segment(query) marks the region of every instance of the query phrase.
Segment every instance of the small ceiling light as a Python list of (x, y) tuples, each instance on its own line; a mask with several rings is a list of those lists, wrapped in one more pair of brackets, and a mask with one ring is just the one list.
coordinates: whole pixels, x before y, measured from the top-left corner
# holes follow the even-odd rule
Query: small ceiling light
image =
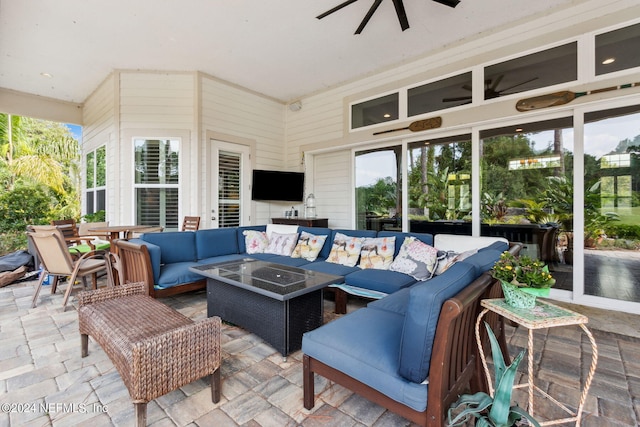
[(518, 132), (522, 132), (523, 130), (523, 128), (516, 128), (515, 131)]
[(604, 65), (608, 65), (614, 62), (615, 62), (616, 59), (614, 57), (610, 57), (603, 60), (602, 63)]
[(388, 113), (386, 113), (382, 116), (385, 118), (389, 118), (392, 116)]
[(49, 73), (44, 72), (40, 73), (41, 75), (42, 76), (48, 78), (52, 78), (52, 75)]

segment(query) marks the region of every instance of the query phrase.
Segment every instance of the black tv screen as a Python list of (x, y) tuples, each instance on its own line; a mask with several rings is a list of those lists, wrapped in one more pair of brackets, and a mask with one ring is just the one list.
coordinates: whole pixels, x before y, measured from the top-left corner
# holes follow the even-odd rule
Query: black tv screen
[(261, 201), (281, 201), (302, 202), (304, 195), (304, 173), (300, 172), (290, 172), (266, 170), (258, 170), (253, 170), (252, 189), (252, 200)]

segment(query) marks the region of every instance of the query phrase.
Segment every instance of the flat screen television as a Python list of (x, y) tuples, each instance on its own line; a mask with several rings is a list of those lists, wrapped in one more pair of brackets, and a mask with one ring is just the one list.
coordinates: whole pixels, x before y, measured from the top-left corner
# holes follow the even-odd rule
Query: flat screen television
[(261, 201), (279, 201), (302, 202), (304, 195), (304, 173), (254, 169), (252, 180), (252, 200)]

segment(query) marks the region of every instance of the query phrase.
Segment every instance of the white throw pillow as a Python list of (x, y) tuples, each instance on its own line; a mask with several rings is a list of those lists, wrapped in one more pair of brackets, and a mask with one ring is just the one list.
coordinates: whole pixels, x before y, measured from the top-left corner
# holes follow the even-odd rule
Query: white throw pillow
[(296, 233), (287, 234), (283, 234), (276, 232), (272, 232), (269, 238), (268, 248), (264, 251), (266, 253), (279, 255), (290, 256), (297, 242), (298, 234)]

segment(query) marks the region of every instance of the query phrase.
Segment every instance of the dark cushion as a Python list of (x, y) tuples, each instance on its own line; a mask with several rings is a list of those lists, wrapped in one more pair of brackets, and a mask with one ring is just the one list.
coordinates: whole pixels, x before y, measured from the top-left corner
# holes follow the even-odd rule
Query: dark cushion
[(141, 240), (152, 243), (160, 247), (161, 251), (161, 264), (167, 264), (181, 262), (195, 262), (197, 258), (195, 239), (195, 232), (183, 232), (177, 231), (175, 232), (149, 233), (143, 234), (140, 238)]
[(239, 253), (238, 249), (237, 228), (219, 228), (217, 229), (203, 229), (195, 232), (196, 236), (195, 240), (196, 244), (197, 258), (201, 259), (219, 256)]
[(373, 309), (389, 311), (405, 316), (410, 296), (410, 288), (404, 288), (383, 298), (378, 300), (375, 300), (367, 304), (367, 307)]
[(404, 321), (400, 351), (400, 359), (399, 374), (408, 380), (419, 383), (425, 380), (429, 374), (431, 355), (438, 319), (442, 305), (446, 300), (454, 296), (472, 282), (475, 278), (475, 267), (469, 263), (459, 262), (450, 267), (446, 272), (427, 281), (418, 283), (410, 288), (410, 297)]
[(345, 283), (351, 286), (359, 287), (390, 294), (415, 283), (417, 281), (412, 277), (403, 273), (388, 270), (370, 269), (364, 269), (348, 274), (345, 278)]

